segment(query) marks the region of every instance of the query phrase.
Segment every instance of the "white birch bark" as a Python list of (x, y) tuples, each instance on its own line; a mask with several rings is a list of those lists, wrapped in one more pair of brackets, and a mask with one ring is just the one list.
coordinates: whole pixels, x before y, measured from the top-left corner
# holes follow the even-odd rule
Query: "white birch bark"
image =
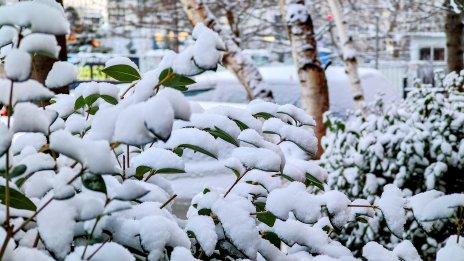
[(355, 108), (358, 109), (362, 108), (362, 104), (364, 103), (364, 97), (358, 72), (358, 66), (356, 58), (356, 49), (355, 51), (353, 40), (351, 36), (349, 36), (346, 28), (344, 19), (339, 6), (338, 0), (328, 0), (329, 5), (337, 30), (343, 51), (343, 58), (345, 62), (345, 69), (349, 79), (351, 87), (353, 98), (355, 104)]

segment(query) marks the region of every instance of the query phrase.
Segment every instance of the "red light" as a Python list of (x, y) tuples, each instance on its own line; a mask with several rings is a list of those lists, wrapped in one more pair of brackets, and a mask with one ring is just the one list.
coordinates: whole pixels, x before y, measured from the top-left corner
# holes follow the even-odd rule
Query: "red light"
[(330, 22), (333, 18), (333, 16), (332, 15), (328, 15), (327, 18)]

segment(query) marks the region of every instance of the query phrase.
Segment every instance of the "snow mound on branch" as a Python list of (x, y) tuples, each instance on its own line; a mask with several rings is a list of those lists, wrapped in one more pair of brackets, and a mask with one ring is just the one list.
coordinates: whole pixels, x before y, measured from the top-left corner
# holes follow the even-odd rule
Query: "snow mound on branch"
[(174, 117), (177, 119), (185, 120), (189, 120), (191, 115), (190, 103), (180, 91), (175, 90), (171, 88), (164, 88), (158, 92), (157, 97), (163, 98), (167, 100), (171, 105), (174, 111)]
[(422, 261), (417, 251), (413, 245), (410, 240), (405, 240), (399, 244), (393, 249), (393, 253), (396, 255), (401, 259), (407, 261)]
[(289, 213), (292, 212), (298, 220), (307, 223), (315, 223), (321, 217), (320, 209), (322, 204), (317, 196), (307, 193), (305, 185), (299, 182), (292, 182), (287, 187), (274, 189), (268, 196), (266, 202), (266, 209), (281, 219), (286, 221), (289, 217)]
[(37, 249), (25, 247), (19, 247), (13, 251), (11, 259), (8, 260), (13, 261), (21, 261), (25, 260), (44, 261), (54, 261), (54, 259), (47, 255), (43, 252)]
[(20, 44), (19, 49), (27, 52), (31, 54), (39, 53), (39, 54), (52, 56), (54, 58), (58, 58), (59, 53), (61, 48), (58, 44), (55, 36), (54, 35), (38, 33), (33, 33), (28, 35), (23, 38)]
[(44, 33), (58, 35), (66, 35), (69, 31), (69, 23), (67, 20), (62, 7), (49, 0), (36, 0), (34, 1), (25, 1), (17, 3), (14, 5), (5, 5), (0, 8), (0, 24), (12, 24), (30, 28), (31, 31), (35, 33)]
[(66, 131), (60, 130), (51, 134), (50, 139), (50, 149), (63, 154), (80, 162), (91, 172), (97, 174), (104, 174), (117, 173), (118, 171), (116, 159), (113, 156), (108, 142), (102, 140), (98, 141), (84, 140), (77, 137)]
[(227, 198), (218, 198), (211, 208), (212, 211), (217, 215), (220, 220), (225, 232), (225, 236), (230, 239), (233, 244), (247, 255), (251, 259), (256, 259), (258, 246), (260, 237), (255, 224), (255, 220), (249, 214), (255, 211), (255, 209), (251, 202), (243, 198), (231, 195)]
[(199, 216), (193, 216), (188, 218), (185, 230), (190, 231), (194, 233), (197, 240), (207, 256), (211, 256), (215, 249), (218, 239), (214, 222), (210, 217), (197, 215)]
[(17, 49), (12, 49), (7, 55), (5, 59), (5, 63), (4, 67), (7, 78), (11, 80), (21, 82), (26, 81), (29, 77), (31, 73), (31, 68), (32, 58), (30, 54), (24, 51)]
[[(180, 246), (185, 248), (190, 249), (190, 241), (185, 232), (181, 230), (175, 222), (164, 217), (160, 216), (152, 216), (144, 218), (140, 221), (140, 235), (141, 243), (145, 249), (149, 250), (148, 260), (159, 260), (163, 253), (163, 251), (166, 246), (176, 247)], [(153, 233), (154, 230), (157, 233)]]
[(165, 169), (169, 168), (174, 169), (184, 170), (184, 163), (180, 157), (176, 154), (171, 151), (164, 149), (152, 147), (144, 151), (139, 155), (133, 158), (132, 164), (135, 168), (139, 166), (146, 166), (150, 167), (155, 170)]
[(237, 158), (246, 168), (251, 169), (256, 169), (266, 171), (274, 172), (278, 172), (281, 168), (281, 159), (279, 155), (273, 151), (268, 149), (260, 148), (243, 147), (239, 147), (234, 149), (231, 156)]
[(437, 256), (437, 261), (448, 261), (452, 260), (459, 261), (463, 261), (464, 259), (464, 244), (462, 240), (458, 244), (457, 241), (457, 237), (458, 236), (455, 235), (451, 236), (447, 239), (445, 247), (444, 247), (438, 251)]
[(53, 66), (46, 79), (45, 84), (48, 88), (56, 88), (65, 86), (72, 83), (77, 80), (78, 72), (77, 67), (75, 67), (72, 63), (66, 62), (54, 62)]
[(17, 133), (18, 132), (40, 132), (44, 134), (48, 135), (49, 131), (49, 128), (52, 124), (58, 117), (58, 113), (50, 110), (44, 110), (40, 108), (36, 105), (31, 103), (20, 103), (15, 106), (15, 120), (13, 124), (13, 131)]
[(190, 250), (183, 247), (175, 247), (171, 254), (171, 261), (199, 261), (199, 259), (194, 258), (191, 253)]
[(116, 57), (109, 59), (105, 64), (105, 68), (106, 68), (117, 65), (127, 65), (133, 68), (138, 71), (140, 71), (139, 70), (136, 64), (128, 58), (126, 57)]
[(369, 261), (399, 261), (399, 259), (396, 255), (379, 244), (375, 242), (369, 242), (363, 247), (362, 252), (363, 257), (364, 257)]
[(9, 44), (13, 42), (14, 38), (17, 36), (18, 32), (14, 27), (6, 25), (5, 25), (0, 28), (0, 47), (2, 47)]
[[(144, 102), (131, 105), (124, 109), (120, 107), (111, 108), (102, 113), (97, 113), (96, 118), (101, 119), (100, 123), (95, 123), (96, 130), (94, 136), (101, 132), (103, 134), (111, 132), (114, 127), (114, 134), (112, 140), (131, 145), (143, 145), (154, 141), (158, 138), (166, 140), (171, 133), (175, 113), (167, 100), (157, 96)], [(131, 125), (131, 129), (126, 127)], [(116, 111), (121, 110), (120, 113)]]
[(406, 201), (403, 197), (400, 189), (398, 189), (394, 184), (389, 184), (384, 187), (384, 191), (380, 198), (377, 202), (378, 206), (381, 210), (389, 228), (396, 236), (401, 237), (404, 231), (404, 226), (407, 220), (405, 211), (404, 206), (405, 208)]
[(190, 76), (198, 74), (206, 70), (215, 70), (219, 61), (221, 61), (223, 53), (225, 50), (225, 46), (218, 34), (205, 26), (202, 23), (198, 23), (195, 27), (192, 33), (193, 38), (195, 41), (193, 45), (186, 48), (180, 53), (176, 55), (170, 55), (173, 59), (172, 65), (173, 71), (179, 74)]
[[(12, 102), (14, 104), (18, 102), (34, 101), (38, 101), (51, 99), (54, 95), (53, 93), (38, 82), (34, 80), (30, 80), (22, 82), (14, 82), (14, 89), (13, 93)], [(9, 104), (9, 100), (10, 92), (11, 81), (2, 79), (0, 79), (0, 103), (5, 105)]]
[(181, 145), (188, 144), (196, 146), (202, 148), (211, 153), (217, 157), (218, 153), (218, 148), (215, 139), (208, 132), (204, 131), (194, 128), (184, 128), (182, 129), (177, 129), (173, 131), (170, 138), (166, 144), (169, 148), (176, 148)]

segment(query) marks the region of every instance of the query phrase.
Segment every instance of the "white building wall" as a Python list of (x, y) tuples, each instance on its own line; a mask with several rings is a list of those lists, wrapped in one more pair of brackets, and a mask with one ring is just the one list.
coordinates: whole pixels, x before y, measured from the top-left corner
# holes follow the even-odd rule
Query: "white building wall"
[(103, 22), (107, 22), (108, 20), (107, 4), (107, 0), (64, 0), (64, 4), (65, 8), (71, 6), (75, 8), (79, 14), (81, 18), (92, 17), (94, 17), (98, 15), (101, 15)]

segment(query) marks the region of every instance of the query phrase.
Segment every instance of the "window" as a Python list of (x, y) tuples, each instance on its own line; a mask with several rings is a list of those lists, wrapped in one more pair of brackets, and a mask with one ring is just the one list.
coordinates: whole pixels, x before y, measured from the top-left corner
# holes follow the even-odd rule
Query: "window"
[(445, 49), (443, 48), (434, 48), (433, 51), (433, 60), (436, 61), (444, 61), (445, 59)]
[(424, 47), (426, 48), (421, 48), (420, 51), (419, 56), (419, 60), (424, 60), (428, 61), (431, 60), (431, 48), (429, 47)]

